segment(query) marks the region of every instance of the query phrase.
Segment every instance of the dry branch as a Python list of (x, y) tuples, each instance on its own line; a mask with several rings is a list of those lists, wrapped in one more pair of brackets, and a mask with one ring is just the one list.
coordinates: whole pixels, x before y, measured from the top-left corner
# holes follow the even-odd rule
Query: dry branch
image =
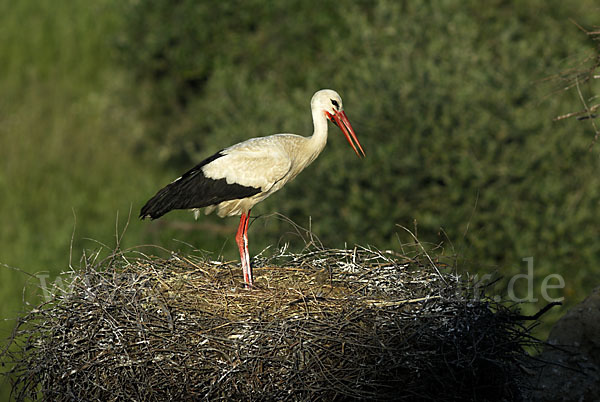
[(597, 111), (600, 106), (600, 104), (589, 105), (589, 102), (596, 99), (598, 95), (592, 90), (591, 96), (584, 96), (581, 87), (585, 84), (590, 88), (592, 82), (600, 77), (598, 73), (600, 70), (600, 32), (598, 29), (588, 30), (578, 24), (574, 21), (572, 21), (575, 25), (589, 37), (595, 44), (595, 51), (583, 59), (578, 66), (568, 69), (552, 77), (552, 81), (560, 83), (561, 91), (568, 91), (575, 88), (581, 103), (582, 109), (556, 116), (553, 120), (558, 121), (574, 117), (578, 120), (589, 120), (594, 132), (594, 137), (590, 145), (590, 149), (597, 142), (600, 137), (600, 130), (594, 121), (598, 116)]

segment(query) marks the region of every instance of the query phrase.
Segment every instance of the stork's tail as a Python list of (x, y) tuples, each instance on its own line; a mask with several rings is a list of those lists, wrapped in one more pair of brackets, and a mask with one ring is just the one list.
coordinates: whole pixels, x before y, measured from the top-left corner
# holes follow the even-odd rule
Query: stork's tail
[(170, 211), (177, 208), (174, 201), (176, 200), (173, 196), (175, 192), (173, 192), (173, 186), (169, 185), (162, 189), (154, 196), (149, 200), (146, 203), (141, 209), (139, 217), (142, 219), (149, 218), (153, 220), (158, 218)]

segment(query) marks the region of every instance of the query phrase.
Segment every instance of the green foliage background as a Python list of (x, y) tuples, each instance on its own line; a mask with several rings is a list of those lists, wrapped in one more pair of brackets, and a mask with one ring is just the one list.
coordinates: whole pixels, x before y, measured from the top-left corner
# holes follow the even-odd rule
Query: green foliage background
[[(600, 22), (596, 1), (475, 1), (441, 0), (432, 2), (374, 1), (267, 2), (255, 0), (234, 2), (77, 0), (66, 2), (0, 0), (0, 259), (1, 317), (14, 317), (21, 309), (24, 284), (40, 282), (8, 266), (31, 273), (48, 272), (51, 280), (81, 257), (83, 250), (115, 247), (115, 230), (122, 230), (131, 207), (132, 217), (122, 244), (126, 247), (152, 243), (171, 249), (190, 249), (182, 243), (237, 259), (233, 235), (238, 220), (206, 216), (193, 226), (188, 212), (175, 212), (152, 224), (135, 219), (140, 207), (158, 189), (198, 161), (224, 147), (247, 138), (281, 132), (312, 133), (309, 99), (320, 88), (335, 88), (344, 98), (345, 109), (368, 155), (363, 161), (355, 157), (336, 127), (330, 126), (330, 144), (316, 162), (287, 187), (255, 208), (254, 216), (279, 212), (312, 229), (327, 247), (341, 247), (355, 243), (397, 250), (410, 239), (400, 225), (416, 230), (420, 241), (443, 246), (435, 252), (457, 259), (459, 269), (482, 274), (496, 270), (506, 278), (526, 269), (522, 258), (534, 256), (536, 298), (544, 276), (556, 273), (566, 278), (566, 288), (554, 295), (566, 297), (567, 306), (580, 301), (600, 280), (598, 145), (587, 151), (593, 137), (589, 122), (551, 122), (554, 116), (581, 108), (577, 92), (555, 92), (559, 87), (542, 79), (574, 65), (594, 52), (594, 45), (569, 19), (589, 27)], [(279, 219), (257, 219), (251, 227), (251, 254), (286, 240), (299, 249), (304, 243), (289, 235), (290, 225)], [(39, 292), (29, 287), (24, 299), (39, 302)], [(588, 86), (580, 88), (586, 98), (599, 91)], [(6, 336), (13, 322), (3, 323), (1, 335)], [(74, 226), (73, 254), (70, 258), (70, 244)], [(535, 311), (543, 301), (524, 308)]]

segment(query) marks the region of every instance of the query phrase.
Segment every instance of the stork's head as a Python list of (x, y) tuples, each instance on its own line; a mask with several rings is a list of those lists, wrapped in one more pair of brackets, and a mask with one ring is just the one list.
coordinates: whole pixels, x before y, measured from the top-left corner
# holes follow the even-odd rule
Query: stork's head
[(320, 110), (324, 113), (325, 117), (331, 121), (339, 127), (354, 150), (359, 157), (365, 156), (365, 152), (360, 144), (356, 135), (343, 109), (342, 99), (337, 92), (329, 89), (322, 89), (314, 94), (311, 100), (311, 106), (312, 110)]

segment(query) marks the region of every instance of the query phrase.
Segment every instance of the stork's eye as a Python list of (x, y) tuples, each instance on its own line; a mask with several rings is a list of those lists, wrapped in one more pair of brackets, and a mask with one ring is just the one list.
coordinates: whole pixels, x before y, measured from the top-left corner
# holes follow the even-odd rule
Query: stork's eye
[(339, 108), (339, 103), (335, 100), (332, 99), (331, 102), (338, 110)]

